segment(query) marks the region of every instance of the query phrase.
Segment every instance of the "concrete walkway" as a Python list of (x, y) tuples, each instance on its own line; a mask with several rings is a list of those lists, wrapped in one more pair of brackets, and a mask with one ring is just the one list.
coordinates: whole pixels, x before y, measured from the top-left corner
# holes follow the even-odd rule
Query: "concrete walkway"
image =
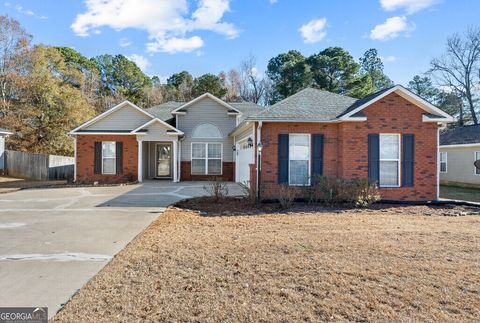
[[(63, 304), (94, 275), (107, 264), (110, 259), (163, 212), (168, 205), (185, 198), (205, 195), (204, 183), (194, 182), (190, 183), (152, 182), (136, 185), (105, 187), (68, 188), (24, 190), (0, 195), (0, 291), (0, 306), (47, 306), (51, 318)], [(230, 187), (231, 195), (241, 194), (239, 187), (232, 183)]]

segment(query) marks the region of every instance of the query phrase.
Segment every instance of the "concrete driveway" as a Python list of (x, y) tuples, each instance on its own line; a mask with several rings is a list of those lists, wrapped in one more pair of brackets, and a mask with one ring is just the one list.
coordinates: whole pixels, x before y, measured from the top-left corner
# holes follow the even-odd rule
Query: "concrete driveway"
[[(49, 318), (53, 316), (62, 305), (95, 274), (106, 265), (111, 258), (164, 211), (165, 207), (179, 200), (190, 197), (206, 195), (202, 183), (153, 182), (143, 184), (111, 187), (65, 188), (25, 190), (0, 195), (0, 306), (47, 306), (49, 310)], [(232, 183), (230, 190), (231, 194), (240, 194), (239, 187)]]

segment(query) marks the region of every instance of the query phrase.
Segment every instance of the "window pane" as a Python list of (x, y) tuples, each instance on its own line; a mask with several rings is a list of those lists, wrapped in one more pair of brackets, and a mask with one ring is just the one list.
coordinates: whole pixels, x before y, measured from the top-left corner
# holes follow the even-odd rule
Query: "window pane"
[(114, 174), (115, 172), (115, 158), (104, 158), (103, 161), (103, 173), (106, 174)]
[(441, 161), (440, 167), (440, 171), (442, 172), (446, 172), (447, 170), (446, 163), (442, 162)]
[(222, 138), (222, 135), (220, 131), (215, 125), (211, 124), (202, 124), (198, 126), (197, 126), (194, 131), (192, 137), (195, 138)]
[(115, 142), (102, 142), (102, 157), (115, 157), (115, 146), (116, 146)]
[(394, 161), (380, 161), (380, 177), (379, 182), (380, 186), (397, 186), (399, 185), (398, 178), (398, 162)]
[(308, 184), (308, 161), (300, 160), (291, 160), (290, 163), (290, 185), (304, 185)]
[(445, 152), (441, 152), (440, 155), (440, 161), (442, 162), (446, 162), (446, 154)]
[(201, 175), (205, 174), (205, 170), (206, 164), (205, 165), (206, 160), (204, 159), (192, 159), (191, 166), (191, 173), (194, 174), (201, 174)]
[(211, 175), (217, 175), (221, 174), (221, 162), (223, 162), (219, 159), (209, 159), (208, 162), (208, 174)]
[(396, 135), (380, 135), (380, 159), (398, 159), (399, 157), (399, 137)]
[(289, 138), (289, 155), (291, 160), (309, 160), (310, 158), (310, 149), (309, 136), (307, 135), (290, 135)]
[(206, 144), (192, 144), (192, 158), (205, 158), (206, 156)]
[(208, 144), (208, 158), (221, 158), (221, 144)]
[[(475, 154), (476, 156), (475, 155), (476, 159), (475, 157), (476, 160), (480, 160), (480, 152), (476, 152)], [(475, 167), (475, 171), (477, 175), (480, 175), (480, 169), (479, 169)]]

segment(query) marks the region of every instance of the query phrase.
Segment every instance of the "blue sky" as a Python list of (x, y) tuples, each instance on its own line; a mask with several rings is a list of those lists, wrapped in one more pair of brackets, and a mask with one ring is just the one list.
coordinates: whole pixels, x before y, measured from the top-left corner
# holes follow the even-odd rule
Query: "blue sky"
[(188, 70), (195, 76), (208, 72), (216, 74), (238, 66), (240, 61), (251, 53), (256, 57), (259, 72), (265, 70), (268, 59), (294, 48), (300, 51), (306, 56), (331, 46), (339, 46), (348, 50), (357, 59), (369, 48), (377, 48), (385, 61), (385, 72), (397, 83), (406, 84), (414, 75), (428, 70), (430, 58), (442, 54), (447, 37), (477, 23), (480, 10), (480, 1), (470, 0), (332, 0), (328, 1), (312, 0), (88, 0), (6, 0), (1, 5), (1, 12), (17, 19), (33, 35), (35, 43), (59, 46), (69, 46), (90, 57), (106, 53), (115, 54), (120, 53), (137, 61), (147, 74), (165, 77), (182, 70)]

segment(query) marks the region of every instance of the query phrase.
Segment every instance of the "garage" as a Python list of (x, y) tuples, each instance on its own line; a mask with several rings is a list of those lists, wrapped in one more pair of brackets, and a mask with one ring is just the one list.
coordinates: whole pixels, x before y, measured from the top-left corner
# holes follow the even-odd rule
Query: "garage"
[(250, 167), (249, 165), (254, 163), (254, 159), (253, 148), (248, 142), (247, 138), (246, 138), (236, 143), (236, 182), (241, 183), (246, 183), (250, 181)]

